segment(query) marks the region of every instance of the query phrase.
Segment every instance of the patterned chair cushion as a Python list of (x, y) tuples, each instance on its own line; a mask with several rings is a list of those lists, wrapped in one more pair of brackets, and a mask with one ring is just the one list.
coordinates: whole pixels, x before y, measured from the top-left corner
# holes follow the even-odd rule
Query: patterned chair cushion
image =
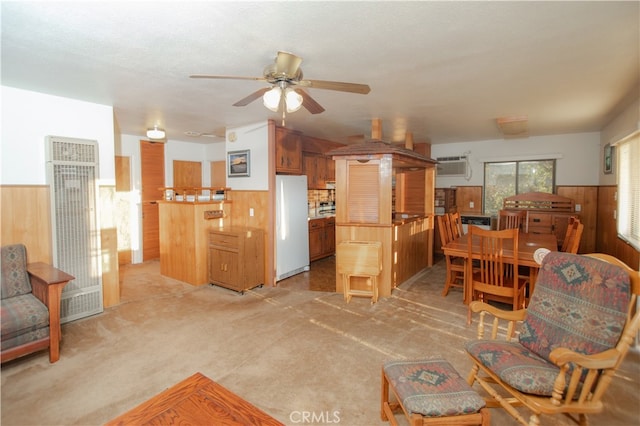
[(25, 246), (20, 243), (15, 245), (3, 246), (0, 250), (0, 286), (1, 290), (0, 298), (4, 299), (29, 293), (32, 291), (26, 267), (27, 263), (26, 250)]
[(551, 396), (555, 379), (559, 372), (559, 368), (527, 349), (517, 342), (510, 342), (494, 340), (474, 340), (466, 343), (465, 347), (467, 352), (500, 377), (503, 381), (521, 392), (544, 396)]
[(2, 347), (6, 348), (5, 342), (23, 334), (40, 329), (48, 329), (49, 321), (49, 313), (47, 307), (39, 300), (31, 294), (27, 294), (1, 300), (0, 311)]
[(527, 316), (520, 331), (519, 340), (521, 344), (541, 357), (548, 360), (550, 352), (559, 347), (564, 347), (579, 353), (588, 354), (598, 353), (615, 347), (619, 339), (625, 323), (630, 296), (630, 280), (628, 274), (621, 267), (589, 257), (559, 252), (550, 252), (543, 260), (536, 284), (534, 293), (527, 309)]
[(383, 367), (386, 376), (396, 391), (398, 398), (405, 409), (411, 413), (417, 413), (429, 417), (443, 417), (476, 413), (486, 405), (485, 401), (477, 394), (448, 362), (442, 359), (434, 359), (430, 360), (394, 361), (386, 362)]

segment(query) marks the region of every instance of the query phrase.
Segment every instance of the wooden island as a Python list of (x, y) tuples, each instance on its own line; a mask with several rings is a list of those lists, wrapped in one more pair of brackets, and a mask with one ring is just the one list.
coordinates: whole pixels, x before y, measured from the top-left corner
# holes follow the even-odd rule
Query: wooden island
[[(379, 241), (382, 245), (382, 270), (378, 279), (378, 297), (389, 297), (393, 289), (426, 267), (432, 265), (432, 248), (434, 221), (435, 161), (415, 151), (378, 140), (373, 140), (364, 143), (342, 147), (327, 153), (335, 160), (336, 180), (336, 246), (345, 241)], [(366, 279), (353, 277), (351, 287), (366, 286)], [(336, 273), (336, 292), (343, 292), (342, 278)], [(342, 262), (338, 255), (337, 263)]]
[(228, 188), (163, 188), (166, 199), (159, 201), (160, 274), (194, 285), (203, 285), (209, 283), (208, 272), (209, 230), (231, 225), (230, 218), (230, 200), (226, 199)]

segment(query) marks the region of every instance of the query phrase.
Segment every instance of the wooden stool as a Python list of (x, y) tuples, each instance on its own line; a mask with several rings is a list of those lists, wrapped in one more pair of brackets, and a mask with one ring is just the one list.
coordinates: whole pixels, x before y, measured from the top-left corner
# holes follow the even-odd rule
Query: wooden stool
[[(475, 425), (490, 426), (490, 414), (484, 399), (478, 395), (449, 363), (443, 359), (432, 359), (430, 360), (389, 361), (384, 364), (382, 370), (381, 411), (381, 420), (388, 420), (393, 426), (397, 425), (393, 412), (401, 408), (412, 426), (435, 424), (460, 425)], [(398, 402), (391, 403), (389, 397), (389, 388)]]
[[(382, 248), (380, 242), (368, 241), (343, 241), (336, 247), (337, 269), (338, 273), (342, 275), (344, 298), (348, 304), (352, 296), (366, 296), (372, 298), (371, 304), (377, 302), (378, 298), (378, 289), (377, 278), (382, 269)], [(354, 289), (351, 288), (351, 277), (366, 277), (370, 290)]]

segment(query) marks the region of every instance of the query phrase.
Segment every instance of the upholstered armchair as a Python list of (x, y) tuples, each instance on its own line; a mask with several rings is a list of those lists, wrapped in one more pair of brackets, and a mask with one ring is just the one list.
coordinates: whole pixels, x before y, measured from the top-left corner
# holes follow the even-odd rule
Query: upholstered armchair
[(40, 262), (27, 265), (27, 255), (25, 246), (21, 244), (3, 246), (0, 250), (1, 322), (1, 362), (3, 363), (28, 354), (49, 348), (49, 361), (54, 364), (59, 358), (59, 346), (61, 338), (60, 315), (60, 301), (63, 288), (74, 277), (52, 266)]
[[(540, 424), (539, 416), (562, 414), (572, 417), (577, 424), (587, 425), (587, 414), (600, 413), (604, 408), (602, 398), (635, 337), (640, 324), (640, 313), (636, 309), (636, 299), (640, 291), (640, 274), (612, 256), (600, 254), (580, 255), (552, 251), (544, 257), (529, 306), (525, 309), (507, 312), (478, 301), (471, 303), (472, 312), (479, 312), (478, 339), (466, 343), (466, 350), (474, 364), (467, 380), (470, 385), (477, 383), (489, 394), (487, 405), (491, 407), (502, 407), (522, 425), (536, 426)], [(517, 407), (524, 407), (531, 413), (528, 422)]]

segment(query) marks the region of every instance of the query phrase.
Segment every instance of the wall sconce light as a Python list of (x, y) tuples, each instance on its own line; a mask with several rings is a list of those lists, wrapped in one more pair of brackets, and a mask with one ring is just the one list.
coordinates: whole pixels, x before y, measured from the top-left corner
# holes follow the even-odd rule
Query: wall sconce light
[(157, 140), (164, 139), (166, 135), (165, 130), (158, 128), (157, 124), (151, 129), (147, 129), (146, 134), (146, 136), (150, 139)]

